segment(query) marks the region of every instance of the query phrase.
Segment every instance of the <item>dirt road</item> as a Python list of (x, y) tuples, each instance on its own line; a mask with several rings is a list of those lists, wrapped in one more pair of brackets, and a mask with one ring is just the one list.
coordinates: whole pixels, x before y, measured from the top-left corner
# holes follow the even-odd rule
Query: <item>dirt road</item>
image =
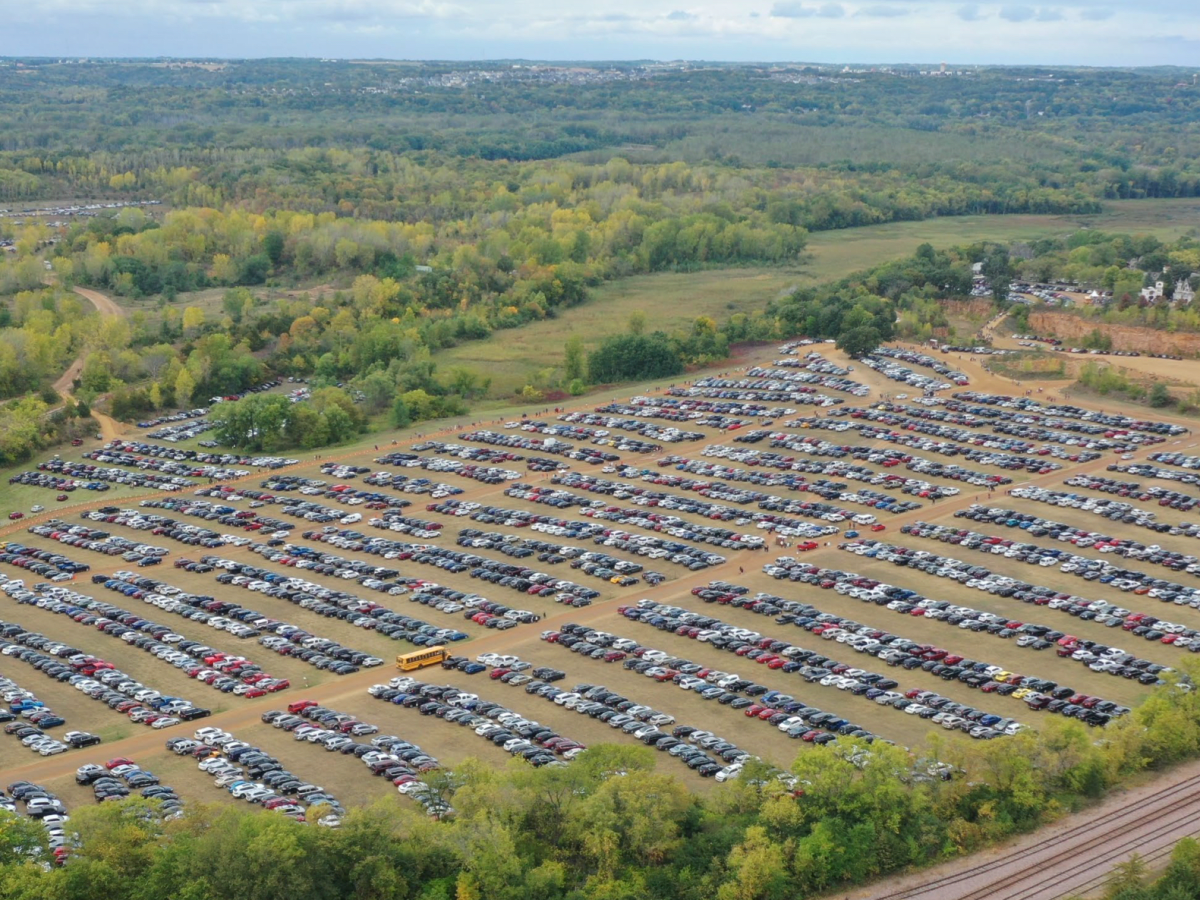
[[(110, 316), (125, 317), (128, 313), (111, 298), (94, 290), (74, 286), (73, 292), (89, 301), (102, 316)], [(75, 380), (80, 376), (84, 363), (84, 356), (79, 356), (53, 384), (54, 390), (61, 396), (73, 402), (74, 398), (71, 392)], [(123, 431), (115, 419), (92, 409), (91, 416), (98, 424), (101, 437), (105, 442), (118, 438)]]
[(73, 292), (89, 301), (101, 315), (108, 316), (126, 317), (128, 312), (111, 298), (97, 291), (80, 287), (73, 287)]

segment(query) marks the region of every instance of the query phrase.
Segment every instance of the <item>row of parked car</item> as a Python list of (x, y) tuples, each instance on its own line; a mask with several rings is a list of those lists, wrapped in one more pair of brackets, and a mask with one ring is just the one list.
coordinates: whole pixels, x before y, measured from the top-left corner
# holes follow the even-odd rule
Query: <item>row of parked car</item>
[(634, 576), (645, 568), (640, 562), (621, 559), (605, 553), (589, 551), (582, 547), (564, 545), (554, 542), (491, 531), (487, 532), (472, 528), (460, 529), (457, 545), (473, 549), (493, 549), (515, 559), (526, 559), (536, 557), (538, 562), (553, 565), (569, 562), (571, 567), (584, 573), (624, 587), (639, 583), (639, 579)]
[[(831, 417), (846, 417), (864, 423), (869, 422), (971, 446), (978, 446), (1007, 452), (1057, 458), (1071, 462), (1086, 462), (1098, 459), (1103, 451), (1124, 452), (1133, 449), (1139, 441), (1132, 435), (1120, 441), (1088, 436), (1082, 437), (1009, 421), (990, 423), (986, 432), (927, 420), (932, 413), (922, 409), (919, 418), (893, 410), (900, 409), (918, 412), (911, 407), (894, 407), (883, 404), (870, 408), (843, 408), (830, 412)], [(981, 422), (974, 425), (977, 430), (981, 426)]]
[(1064, 404), (1047, 404), (1033, 397), (998, 395), (969, 391), (952, 394), (955, 400), (986, 405), (1008, 410), (1018, 410), (1025, 414), (1064, 418), (1100, 424), (1112, 429), (1142, 431), (1168, 437), (1177, 437), (1188, 432), (1184, 426), (1160, 421), (1139, 419), (1123, 414)]
[(642, 455), (662, 451), (662, 445), (651, 441), (644, 441), (625, 435), (615, 435), (606, 429), (596, 429), (585, 425), (574, 423), (546, 421), (535, 419), (513, 420), (504, 424), (505, 429), (519, 429), (525, 432), (536, 433), (569, 440), (590, 442), (599, 446), (610, 447), (617, 451)]
[[(1101, 559), (1085, 557), (1060, 548), (1050, 548), (971, 531), (915, 522), (907, 533), (993, 554), (1002, 554), (1007, 558), (1044, 567), (1058, 566), (1063, 572), (1137, 595), (1145, 595), (1164, 603), (1200, 609), (1200, 592), (1196, 588), (1156, 578), (1140, 571), (1118, 567)], [(1093, 601), (1072, 600), (1068, 603), (1056, 603), (1053, 608), (1064, 608), (1073, 614), (1082, 616), (1102, 609), (1101, 615), (1087, 615), (1087, 620), (1098, 620), (1111, 627), (1125, 627), (1132, 616), (1145, 625), (1157, 625), (1159, 620), (1144, 622), (1148, 614), (1125, 611), (1118, 614), (1110, 604), (1095, 608)], [(1200, 652), (1200, 646), (1194, 646), (1193, 635), (1171, 623), (1163, 622), (1163, 642)], [(1161, 555), (1154, 551), (1146, 558), (1175, 563), (1181, 568), (1187, 557), (1165, 550)], [(1188, 567), (1193, 575), (1200, 571), (1196, 558), (1192, 557)], [(1054, 595), (1046, 604), (1065, 599)], [(1075, 609), (1081, 603), (1088, 604), (1082, 609)], [(1136, 632), (1137, 636), (1144, 636), (1147, 632)], [(987, 571), (977, 567), (982, 574)]]
[[(841, 499), (845, 502), (861, 502), (843, 494), (847, 486), (830, 483), (824, 480), (813, 482), (792, 472), (849, 479), (925, 498), (938, 499), (956, 494), (957, 488), (932, 484), (924, 480), (906, 477), (897, 473), (882, 472), (841, 459), (826, 460), (800, 459), (729, 445), (710, 445), (701, 450), (701, 455), (744, 462), (755, 468), (746, 470), (675, 456), (658, 461), (660, 466), (673, 466), (676, 470), (703, 477), (750, 482), (765, 487), (783, 486), (794, 490), (817, 492), (830, 501)], [(777, 469), (773, 473), (762, 469)]]
[(755, 419), (734, 417), (714, 410), (731, 410), (738, 407), (734, 404), (718, 404), (714, 406), (710, 401), (696, 400), (670, 400), (663, 398), (636, 397), (625, 403), (615, 402), (595, 408), (596, 414), (617, 417), (637, 416), (653, 420), (659, 419), (671, 422), (685, 423), (691, 426), (716, 429), (721, 431), (745, 428), (754, 424)]
[[(430, 509), (443, 514), (468, 517), (483, 524), (511, 527), (528, 527), (532, 530), (558, 537), (577, 539), (591, 539), (596, 543), (652, 559), (665, 559), (696, 571), (724, 562), (724, 557), (679, 541), (642, 534), (636, 541), (608, 541), (619, 532), (592, 521), (571, 520), (512, 507), (486, 506), (468, 501), (445, 501)], [(568, 492), (518, 485), (506, 491), (506, 495), (558, 507), (554, 499), (559, 494), (572, 497)], [(565, 508), (570, 508), (576, 504), (564, 500)]]
[[(725, 649), (772, 669), (797, 672), (808, 682), (838, 689), (934, 722), (948, 729), (958, 728), (978, 739), (988, 739), (1015, 732), (1021, 726), (1013, 719), (992, 714), (954, 701), (930, 691), (911, 690), (904, 694), (898, 693), (896, 680), (861, 669), (847, 666), (813, 651), (729, 625), (719, 620), (682, 609), (643, 601), (635, 609), (625, 610), (626, 617)], [(832, 724), (837, 733), (874, 739), (860, 728), (842, 721)], [(747, 713), (769, 721), (781, 711), (769, 705), (761, 709), (748, 708)], [(867, 627), (848, 622), (844, 644), (853, 636), (866, 637)], [(857, 650), (875, 655), (869, 647), (853, 646)], [(708, 686), (693, 685), (700, 692), (708, 691)], [(823, 717), (818, 723), (830, 724)], [(831, 623), (828, 630), (837, 631)], [(803, 723), (790, 723), (800, 728)]]
[[(359, 651), (350, 650), (331, 640), (319, 637), (300, 627), (265, 616), (254, 610), (208, 596), (188, 594), (164, 582), (140, 578), (126, 572), (126, 579), (113, 578), (104, 585), (136, 598), (143, 599), (164, 609), (241, 637), (259, 637), (260, 644), (282, 655), (288, 655), (321, 669), (347, 675), (365, 665), (378, 665), (376, 658)], [(254, 686), (273, 693), (291, 685), (288, 679), (264, 679)]]
[[(948, 441), (938, 441), (906, 431), (891, 431), (861, 422), (824, 418), (796, 419), (786, 423), (786, 427), (832, 431), (838, 433), (856, 431), (865, 440), (902, 446), (921, 451), (951, 457), (960, 457), (971, 462), (1014, 471), (1025, 471), (1031, 474), (1047, 474), (1062, 468), (1061, 464), (1044, 457), (1005, 453), (994, 450), (981, 450)], [(815, 436), (802, 436), (787, 432), (752, 432), (735, 438), (735, 441), (755, 442), (769, 438), (771, 447), (792, 449), (801, 452), (818, 452), (813, 448), (836, 448), (825, 452), (837, 452), (838, 443)], [(860, 447), (845, 446), (846, 450), (861, 458), (861, 454), (876, 455), (883, 459), (888, 455), (903, 455), (902, 451), (869, 445)]]
[[(457, 459), (444, 456), (424, 456), (414, 453), (393, 453), (375, 462), (414, 468), (420, 468), (440, 474), (451, 474), (488, 484), (496, 485), (522, 477), (520, 472), (505, 465), (518, 455), (484, 448), (428, 440), (420, 445), (424, 449), (434, 449)], [(381, 470), (373, 473), (365, 479), (366, 483), (378, 486), (387, 486), (402, 490), (410, 480), (408, 476)], [(531, 457), (526, 457), (527, 466), (552, 470), (563, 464), (553, 460), (536, 461)]]
[(162, 821), (170, 821), (183, 817), (183, 802), (173, 788), (161, 784), (160, 779), (150, 771), (143, 769), (128, 757), (118, 757), (101, 764), (86, 764), (76, 769), (75, 780), (78, 785), (91, 787), (96, 802), (119, 801), (130, 796), (135, 789), (143, 799), (153, 801), (155, 810)]
[(123, 439), (115, 439), (104, 446), (103, 451), (142, 455), (195, 464), (206, 467), (214, 467), (249, 466), (259, 468), (275, 469), (297, 464), (299, 459), (262, 455), (254, 456), (227, 452), (213, 453), (205, 451), (163, 446), (146, 442)]
[(79, 490), (88, 490), (98, 492), (103, 492), (110, 489), (110, 484), (99, 480), (78, 479), (44, 471), (23, 471), (9, 478), (9, 484), (39, 487), (58, 492), (56, 499), (60, 502), (69, 499), (69, 494)]
[(632, 432), (660, 444), (687, 442), (703, 439), (705, 435), (701, 432), (686, 430), (637, 419), (582, 411), (559, 414), (558, 419), (563, 422), (606, 429), (616, 429)]
[[(292, 734), (297, 741), (323, 747), (326, 751), (354, 757), (362, 762), (371, 775), (386, 778), (396, 786), (399, 792), (422, 804), (431, 817), (441, 818), (453, 815), (453, 810), (445, 799), (419, 777), (441, 768), (437, 758), (426, 752), (418, 745), (394, 735), (380, 734), (378, 726), (360, 720), (352, 714), (339, 712), (307, 700), (288, 705), (287, 712), (271, 711), (263, 714), (262, 719), (274, 727)], [(352, 734), (361, 737), (372, 734), (369, 744), (353, 740)]]
[[(621, 662), (623, 666), (658, 683), (672, 685), (695, 693), (702, 698), (741, 712), (747, 717), (762, 721), (786, 733), (789, 737), (820, 745), (834, 742), (838, 734), (855, 736), (872, 743), (876, 737), (848, 721), (797, 700), (791, 695), (724, 671), (713, 669), (621, 637), (584, 626), (571, 624), (563, 627), (562, 632), (547, 632), (543, 639), (563, 646), (583, 656), (608, 662)], [(621, 607), (622, 614), (633, 621), (666, 620), (660, 613), (673, 612), (677, 609), (642, 600), (637, 607)], [(743, 758), (736, 749), (728, 750), (719, 740), (713, 747), (727, 764)], [(705, 774), (718, 774), (710, 768)]]
[(543, 681), (532, 681), (523, 686), (527, 694), (548, 700), (558, 706), (599, 721), (677, 759), (703, 777), (712, 777), (751, 757), (749, 753), (710, 731), (702, 731), (690, 726), (680, 726), (669, 732), (662, 730), (675, 724), (674, 717), (600, 685), (579, 684), (570, 689), (558, 688)]
[[(1156, 629), (1161, 620), (1127, 610), (1103, 600), (1092, 601), (994, 573), (984, 568), (921, 551), (864, 542), (861, 555), (875, 554), (879, 558), (958, 581), (969, 587), (1062, 611), (1088, 621), (1124, 629), (1136, 636), (1158, 641), (1169, 632), (1191, 639), (1195, 632), (1173, 623), (1161, 622), (1163, 630)], [(1147, 685), (1162, 684), (1161, 674), (1172, 670), (1117, 648), (1094, 642), (1086, 646), (1072, 636), (1060, 636), (1055, 639), (1061, 656), (1070, 656), (1094, 671), (1123, 676)], [(1007, 620), (992, 621), (984, 628), (1003, 638), (1029, 638), (1024, 645), (1043, 649), (1053, 631), (1043, 626), (1016, 621), (1012, 628)], [(958, 616), (962, 614), (947, 605), (934, 615)]]
[[(196, 483), (182, 476), (146, 471), (150, 466), (140, 468), (136, 471), (128, 471), (115, 465), (100, 465), (90, 462), (67, 460), (56, 457), (37, 465), (38, 472), (60, 479), (73, 481), (77, 484), (82, 483), (91, 490), (106, 491), (112, 484), (161, 491), (178, 491), (191, 486)], [(60, 490), (69, 491), (70, 483), (64, 483)]]
[(421, 715), (434, 716), (471, 730), (477, 735), (537, 768), (545, 766), (561, 766), (586, 750), (583, 744), (567, 737), (498, 703), (480, 699), (478, 695), (449, 685), (442, 686), (424, 683), (413, 678), (400, 677), (385, 685), (376, 685), (368, 690), (371, 695), (382, 701), (418, 711)]
[(921, 352), (903, 348), (880, 346), (872, 353), (873, 357), (884, 360), (905, 362), (909, 364), (931, 369), (938, 374), (960, 386), (970, 383), (968, 377), (962, 372), (955, 369), (942, 360)]
[[(578, 447), (555, 438), (537, 439), (515, 434), (506, 434), (483, 429), (461, 433), (458, 437), (462, 440), (494, 446), (519, 449), (539, 453), (548, 453), (592, 465), (600, 465), (621, 459), (617, 454), (592, 448)], [(524, 458), (516, 454), (518, 460)]]
[(46, 729), (62, 726), (66, 720), (48, 707), (31, 692), (20, 688), (15, 682), (7, 678), (0, 678), (0, 691), (5, 702), (9, 704), (8, 709), (0, 709), (0, 723), (4, 724), (4, 732), (19, 740), (23, 746), (43, 756), (53, 755), (71, 748), (84, 745), (81, 741), (95, 737), (82, 732), (69, 732), (57, 738), (46, 733)]
[(792, 357), (776, 359), (768, 366), (756, 366), (746, 370), (745, 374), (746, 378), (768, 378), (819, 386), (848, 393), (857, 397), (866, 397), (871, 392), (866, 385), (848, 378), (849, 370), (833, 363), (817, 353), (811, 353), (802, 358)]
[[(1012, 489), (1011, 497), (1030, 500), (1062, 508), (1071, 508), (1096, 515), (1124, 525), (1133, 525), (1161, 533), (1189, 536), (1187, 526), (1174, 526), (1169, 523), (1159, 521), (1155, 512), (1137, 507), (1127, 502), (1030, 486)], [(1025, 521), (1031, 522), (1031, 528), (1040, 526), (1039, 517), (1024, 513)]]
[(200, 770), (214, 777), (214, 786), (226, 789), (232, 797), (257, 805), (302, 823), (307, 822), (310, 815), (315, 816), (318, 824), (329, 827), (339, 827), (345, 811), (341, 804), (321, 787), (303, 780), (284, 767), (278, 759), (258, 747), (236, 739), (231, 733), (215, 728), (202, 728), (196, 732), (192, 740), (176, 739), (168, 742), (168, 748), (178, 755), (190, 755), (198, 760)]
[(725, 430), (734, 430), (751, 425), (758, 421), (770, 421), (784, 415), (794, 414), (797, 410), (787, 407), (772, 407), (750, 401), (723, 401), (703, 398), (703, 391), (691, 395), (686, 388), (669, 388), (668, 394), (681, 390), (684, 399), (670, 399), (666, 397), (634, 396), (624, 407), (615, 402), (596, 411), (606, 413), (619, 413), (628, 410), (637, 410), (634, 414), (660, 418), (689, 421), (702, 427), (709, 427)]
[(196, 419), (202, 418), (208, 414), (208, 408), (196, 408), (191, 410), (183, 410), (173, 413), (168, 413), (146, 420), (141, 420), (136, 423), (138, 428), (147, 429), (184, 422), (189, 422)]
[(113, 664), (10, 622), (0, 622), (0, 654), (26, 663), (50, 677), (73, 686), (86, 696), (128, 716), (131, 721), (159, 728), (169, 727), (181, 721), (204, 717), (210, 714), (210, 710), (195, 706), (183, 698), (166, 695), (145, 685), (116, 668)]
[[(832, 407), (844, 402), (843, 398), (820, 393), (813, 387), (793, 384), (783, 379), (774, 380), (742, 378), (705, 377), (685, 386), (673, 385), (664, 392), (669, 396), (688, 399), (681, 408), (694, 409), (695, 398), (704, 398), (711, 401), (727, 401), (726, 404), (700, 407), (708, 411), (718, 411), (722, 415), (732, 416), (746, 414), (769, 418), (796, 413), (795, 405), (773, 407), (766, 404), (782, 403), (806, 406)], [(744, 420), (736, 419), (739, 424)]]
[(14, 541), (0, 543), (0, 562), (53, 581), (67, 581), (91, 568), (88, 564), (76, 562), (61, 554), (36, 547), (30, 547)]
[[(167, 448), (162, 448), (162, 455), (127, 452), (109, 446), (83, 453), (84, 458), (109, 466), (117, 466), (142, 472), (156, 472), (167, 484), (190, 487), (195, 485), (194, 478), (208, 478), (218, 480), (232, 480), (250, 475), (250, 469), (241, 469), (166, 458)], [(152, 448), (157, 445), (142, 445)]]
[[(339, 618), (353, 625), (374, 631), (397, 640), (406, 640), (418, 646), (431, 646), (465, 639), (467, 634), (453, 629), (440, 628), (351, 594), (298, 578), (285, 576), (228, 559), (205, 557), (206, 561), (225, 571), (217, 577), (222, 582), (286, 600), (316, 614), (331, 618)], [(368, 654), (346, 648), (330, 640), (318, 637), (296, 626), (261, 616), (261, 621), (252, 619), (263, 632), (272, 632), (260, 638), (260, 642), (278, 652), (293, 656), (339, 674), (348, 674), (360, 667), (373, 667), (381, 664), (381, 660)]]
[(254, 698), (279, 689), (283, 680), (274, 678), (244, 657), (231, 655), (183, 637), (169, 628), (121, 608), (65, 588), (48, 586), (38, 591), (21, 591), (13, 594), (14, 599), (63, 615), (72, 621), (123, 641), (182, 671), (189, 676), (220, 691)]
[(1088, 474), (1080, 474), (1066, 479), (1065, 485), (1084, 488), (1144, 502), (1154, 500), (1162, 507), (1168, 507), (1185, 512), (1193, 510), (1200, 504), (1200, 498), (1158, 485), (1143, 485), (1139, 482), (1124, 481), (1103, 476)]
[(45, 830), (47, 842), (57, 865), (62, 865), (68, 855), (67, 838), (65, 827), (69, 819), (66, 806), (58, 796), (41, 785), (26, 781), (17, 781), (7, 785), (6, 791), (0, 791), (0, 809), (19, 815), (17, 803), (24, 804), (24, 815), (40, 822)]
[[(420, 579), (400, 575), (395, 567), (374, 565), (366, 560), (344, 557), (319, 548), (274, 539), (264, 543), (248, 544), (250, 550), (269, 561), (304, 570), (355, 581), (364, 587), (393, 596), (405, 595), (413, 585), (420, 583)], [(341, 534), (332, 526), (325, 526), (325, 530), (304, 532), (302, 537), (346, 550), (361, 549), (361, 540)]]
[[(1076, 696), (1075, 691), (1043, 678), (1015, 674), (1004, 667), (974, 659), (828, 613), (809, 605), (760, 594), (748, 608), (767, 616), (783, 610), (777, 622), (790, 621), (823, 638), (843, 643), (858, 651), (876, 656), (890, 665), (923, 670), (947, 680), (955, 680), (984, 692), (1025, 700), (1034, 709), (1046, 708), (1099, 725), (1128, 710), (1098, 697), (1086, 708), (1057, 702)], [(1074, 644), (1077, 639), (1038, 624), (1012, 620), (996, 614), (934, 598), (850, 572), (835, 572), (787, 563), (770, 565), (771, 574), (799, 581), (810, 579), (821, 586), (829, 583), (837, 592), (909, 617), (922, 617), (974, 632), (991, 634), (1001, 638), (1016, 638), (1017, 645), (1037, 650)], [(871, 540), (847, 545), (843, 548), (862, 555), (900, 563), (907, 558)], [(1103, 701), (1103, 707), (1090, 712)]]

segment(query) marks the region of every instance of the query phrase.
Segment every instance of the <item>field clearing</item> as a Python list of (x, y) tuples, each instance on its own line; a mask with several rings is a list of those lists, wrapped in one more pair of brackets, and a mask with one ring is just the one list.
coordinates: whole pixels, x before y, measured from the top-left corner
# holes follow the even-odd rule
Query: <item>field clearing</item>
[[(561, 311), (557, 316), (516, 329), (496, 332), (484, 340), (469, 342), (434, 354), (441, 368), (465, 364), (492, 378), (491, 396), (509, 396), (519, 391), (539, 369), (562, 366), (564, 341), (572, 332), (580, 335), (589, 350), (610, 335), (625, 330), (632, 311), (645, 313), (647, 330), (685, 330), (697, 316), (710, 316), (719, 322), (736, 313), (752, 313), (793, 289), (829, 282), (912, 253), (925, 241), (939, 248), (985, 241), (1013, 241), (1065, 235), (1082, 228), (1152, 234), (1162, 239), (1176, 238), (1200, 226), (1200, 199), (1119, 201), (1106, 204), (1101, 214), (1082, 216), (969, 216), (896, 223), (811, 234), (800, 268), (730, 268), (636, 276), (599, 286), (585, 304)], [(968, 323), (955, 323), (962, 330)]]

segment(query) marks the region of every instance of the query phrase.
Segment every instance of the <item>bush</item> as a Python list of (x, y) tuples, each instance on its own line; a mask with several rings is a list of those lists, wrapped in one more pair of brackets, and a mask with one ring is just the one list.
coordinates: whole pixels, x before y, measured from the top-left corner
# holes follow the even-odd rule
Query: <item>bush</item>
[(1162, 408), (1170, 405), (1173, 401), (1172, 396), (1164, 384), (1160, 382), (1156, 382), (1151, 389), (1148, 398), (1148, 402), (1151, 407), (1158, 408)]
[(633, 380), (644, 380), (668, 377), (682, 373), (684, 369), (683, 362), (663, 331), (650, 334), (626, 334), (613, 336), (605, 340), (588, 358), (588, 373), (592, 381), (598, 383), (610, 383)]

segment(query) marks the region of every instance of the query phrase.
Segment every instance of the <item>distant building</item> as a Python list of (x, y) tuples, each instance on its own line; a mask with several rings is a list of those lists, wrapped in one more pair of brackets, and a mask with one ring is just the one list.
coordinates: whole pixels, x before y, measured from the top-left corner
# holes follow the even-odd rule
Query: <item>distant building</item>
[(1180, 304), (1189, 304), (1194, 301), (1195, 292), (1192, 287), (1189, 279), (1181, 279), (1175, 283), (1173, 294), (1171, 298), (1173, 303)]
[(1140, 299), (1150, 303), (1153, 303), (1165, 296), (1165, 285), (1163, 281), (1158, 281), (1152, 286), (1144, 287), (1139, 294)]

